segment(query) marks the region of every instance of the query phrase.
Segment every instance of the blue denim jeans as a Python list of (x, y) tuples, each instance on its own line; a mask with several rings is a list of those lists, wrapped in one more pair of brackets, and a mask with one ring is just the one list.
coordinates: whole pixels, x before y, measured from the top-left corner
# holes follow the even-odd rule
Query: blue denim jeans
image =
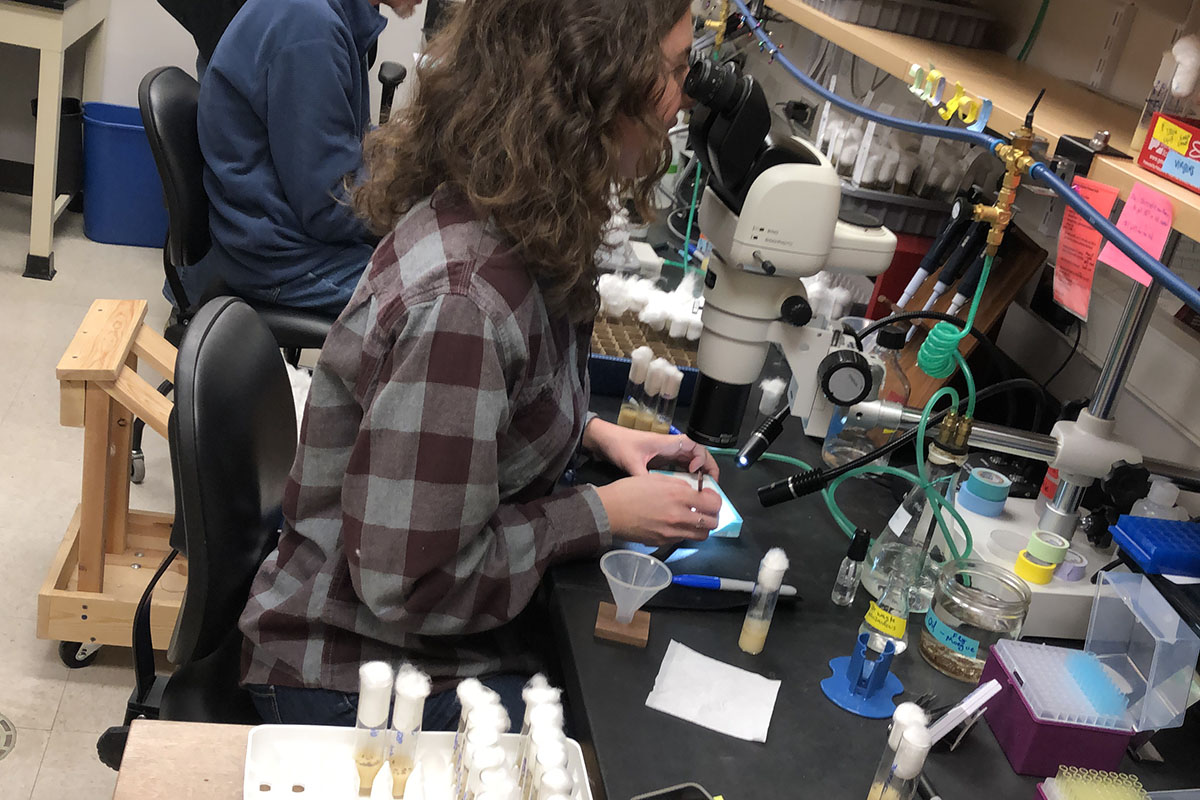
[[(260, 715), (267, 724), (305, 724), (355, 726), (356, 720), (358, 694), (322, 689), (250, 684), (246, 686)], [(454, 689), (432, 694), (425, 702), (422, 726), (424, 730), (452, 731), (457, 728), (461, 708)], [(524, 713), (524, 705), (520, 694), (529, 677), (510, 673), (489, 676), (481, 679), (482, 683), (496, 691), (515, 729), (519, 729)]]

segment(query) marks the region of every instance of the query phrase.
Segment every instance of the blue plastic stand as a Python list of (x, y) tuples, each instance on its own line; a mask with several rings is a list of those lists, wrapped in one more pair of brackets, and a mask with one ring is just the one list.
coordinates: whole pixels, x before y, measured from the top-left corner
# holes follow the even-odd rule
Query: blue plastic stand
[(904, 691), (902, 681), (890, 672), (890, 664), (894, 656), (894, 645), (888, 641), (884, 651), (877, 660), (872, 661), (865, 658), (868, 639), (868, 633), (860, 633), (852, 656), (835, 658), (829, 662), (833, 675), (821, 681), (820, 686), (825, 695), (834, 703), (845, 710), (867, 718), (880, 719), (890, 717), (896, 706), (892, 698)]

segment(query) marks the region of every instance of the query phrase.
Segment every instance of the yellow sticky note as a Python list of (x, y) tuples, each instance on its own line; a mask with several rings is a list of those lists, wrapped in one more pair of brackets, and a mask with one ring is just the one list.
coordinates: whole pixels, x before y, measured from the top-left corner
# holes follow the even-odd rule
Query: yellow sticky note
[(877, 629), (897, 639), (903, 637), (906, 627), (906, 620), (897, 617), (880, 608), (873, 600), (869, 605), (865, 619)]
[(1182, 155), (1187, 155), (1188, 149), (1192, 136), (1190, 132), (1173, 123), (1165, 117), (1159, 117), (1155, 126), (1153, 137)]

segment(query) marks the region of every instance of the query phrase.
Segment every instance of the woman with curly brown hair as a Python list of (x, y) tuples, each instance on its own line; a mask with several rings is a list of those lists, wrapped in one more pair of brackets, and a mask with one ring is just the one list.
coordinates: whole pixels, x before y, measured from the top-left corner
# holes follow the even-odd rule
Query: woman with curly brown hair
[[(240, 624), (248, 640), (245, 681), (268, 722), (354, 723), (358, 666), (366, 660), (411, 661), (435, 678), (424, 727), (449, 728), (458, 712), (452, 686), (473, 675), (499, 691), (514, 719), (520, 719), (520, 688), (547, 633), (526, 610), (543, 574), (555, 562), (597, 556), (619, 538), (654, 545), (706, 537), (716, 523), (719, 496), (646, 471), (653, 459), (717, 474), (711, 455), (685, 437), (630, 431), (589, 416), (586, 360), (597, 299), (595, 261), (614, 188), (631, 194), (643, 212), (669, 160), (666, 132), (680, 108), (692, 37), (690, 0), (467, 0), (434, 42), (408, 109), (364, 141), (367, 180), (353, 190), (353, 204), (383, 238), (346, 309), (330, 333), (316, 369), (284, 506), (285, 521), (278, 547), (261, 566)], [(579, 446), (624, 468), (632, 476), (602, 487), (557, 485)]]

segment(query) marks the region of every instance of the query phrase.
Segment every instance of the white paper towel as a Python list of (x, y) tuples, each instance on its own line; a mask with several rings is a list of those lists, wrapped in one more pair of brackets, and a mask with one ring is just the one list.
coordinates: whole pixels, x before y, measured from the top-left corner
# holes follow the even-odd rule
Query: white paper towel
[(749, 741), (765, 742), (780, 683), (702, 655), (675, 641), (670, 641), (653, 688), (645, 703), (649, 707), (725, 734)]

